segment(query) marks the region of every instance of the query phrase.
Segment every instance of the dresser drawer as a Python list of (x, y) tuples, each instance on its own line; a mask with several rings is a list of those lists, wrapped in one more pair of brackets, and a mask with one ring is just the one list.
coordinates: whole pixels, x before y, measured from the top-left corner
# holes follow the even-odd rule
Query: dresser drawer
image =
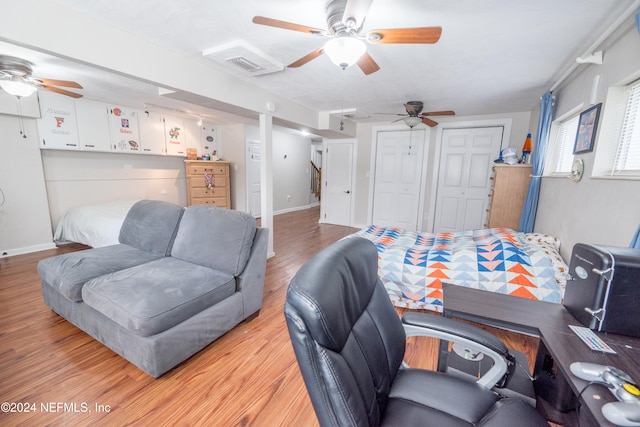
[(192, 176), (198, 176), (196, 175), (204, 176), (205, 169), (209, 171), (212, 170), (215, 177), (217, 178), (218, 175), (228, 175), (229, 171), (228, 164), (214, 165), (190, 164), (187, 168), (187, 175)]
[(229, 208), (227, 198), (225, 197), (208, 197), (204, 198), (191, 198), (191, 205), (204, 205), (215, 206), (225, 208)]
[[(193, 188), (206, 188), (206, 185), (204, 176), (194, 176), (189, 178), (189, 185)], [(226, 188), (228, 185), (228, 177), (226, 176), (214, 175), (213, 186), (214, 188), (219, 187)]]
[(226, 197), (227, 190), (225, 185), (221, 187), (215, 186), (209, 190), (205, 187), (192, 187), (190, 191), (190, 196), (193, 198), (199, 198), (222, 197)]

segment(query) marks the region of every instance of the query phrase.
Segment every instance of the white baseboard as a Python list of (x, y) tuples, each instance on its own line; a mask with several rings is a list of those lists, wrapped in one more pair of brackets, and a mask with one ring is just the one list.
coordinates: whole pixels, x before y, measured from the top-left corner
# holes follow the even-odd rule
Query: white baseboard
[(301, 206), (285, 209), (277, 211), (274, 211), (273, 215), (278, 215), (291, 212), (304, 210), (319, 206), (319, 203), (312, 203), (312, 204)]
[(52, 242), (46, 243), (26, 247), (9, 249), (0, 250), (0, 258), (10, 257), (13, 256), (25, 254), (47, 250), (56, 248), (56, 245)]

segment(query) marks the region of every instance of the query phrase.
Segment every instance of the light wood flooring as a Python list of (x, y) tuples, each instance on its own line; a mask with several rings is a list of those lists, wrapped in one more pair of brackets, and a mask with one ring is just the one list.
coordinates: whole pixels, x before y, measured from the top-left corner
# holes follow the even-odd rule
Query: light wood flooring
[[(197, 354), (158, 379), (152, 378), (48, 309), (43, 303), (36, 266), (40, 259), (85, 247), (75, 244), (37, 253), (0, 259), (0, 402), (14, 403), (10, 408), (21, 412), (0, 412), (0, 426), (69, 425), (95, 425), (288, 426), (313, 426), (318, 424), (297, 366), (286, 328), (283, 309), (287, 284), (304, 262), (321, 249), (357, 229), (318, 223), (319, 208), (274, 216), (274, 249), (276, 256), (268, 260), (263, 307), (258, 318), (242, 323)], [(407, 345), (407, 361), (413, 366), (433, 368), (437, 352), (434, 340), (412, 338)], [(537, 345), (537, 339), (490, 329), (506, 341), (508, 346), (528, 352), (531, 364)]]

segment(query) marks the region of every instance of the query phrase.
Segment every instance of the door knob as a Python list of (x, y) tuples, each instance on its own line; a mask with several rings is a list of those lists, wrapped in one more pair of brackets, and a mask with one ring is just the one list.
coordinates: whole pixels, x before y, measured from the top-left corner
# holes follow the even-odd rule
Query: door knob
[(351, 191), (347, 190), (345, 191), (344, 192), (344, 193), (349, 194), (351, 193), (349, 192)]

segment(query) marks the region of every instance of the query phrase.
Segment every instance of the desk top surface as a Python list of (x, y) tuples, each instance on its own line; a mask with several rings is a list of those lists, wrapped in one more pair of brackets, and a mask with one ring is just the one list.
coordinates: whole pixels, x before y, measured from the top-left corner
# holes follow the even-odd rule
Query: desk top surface
[[(533, 300), (446, 284), (443, 287), (444, 315), (448, 317), (457, 317), (518, 332), (539, 336), (555, 360), (559, 368), (569, 383), (574, 393), (579, 394), (588, 383), (577, 378), (570, 371), (570, 364), (577, 361), (614, 366), (629, 374), (636, 382), (640, 381), (640, 338), (631, 337), (594, 331), (598, 336), (618, 353), (614, 355), (590, 350), (567, 325), (584, 326), (565, 309), (564, 305)], [(584, 403), (601, 425), (612, 425), (601, 414), (602, 404), (616, 400), (604, 386), (593, 385), (582, 395)]]

